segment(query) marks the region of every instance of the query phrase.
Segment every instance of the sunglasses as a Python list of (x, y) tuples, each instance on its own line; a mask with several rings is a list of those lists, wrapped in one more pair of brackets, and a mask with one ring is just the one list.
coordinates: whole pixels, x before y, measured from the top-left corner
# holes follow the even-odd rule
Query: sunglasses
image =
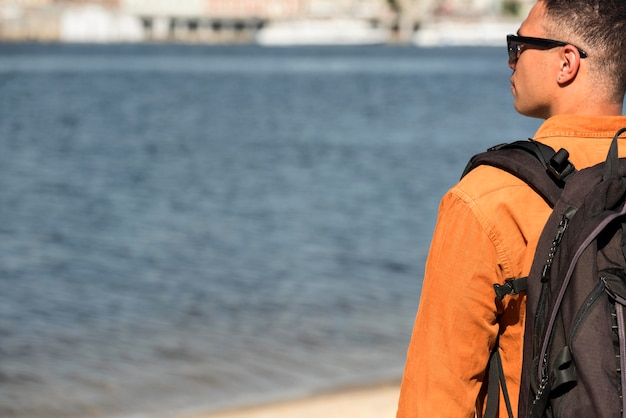
[[(527, 37), (510, 34), (507, 37), (507, 43), (509, 59), (509, 64), (515, 64), (519, 58), (520, 55), (526, 45), (530, 45), (541, 48), (548, 49), (570, 45), (570, 43), (554, 40), (542, 38)], [(579, 52), (581, 58), (585, 58), (589, 55), (585, 51), (573, 45)]]

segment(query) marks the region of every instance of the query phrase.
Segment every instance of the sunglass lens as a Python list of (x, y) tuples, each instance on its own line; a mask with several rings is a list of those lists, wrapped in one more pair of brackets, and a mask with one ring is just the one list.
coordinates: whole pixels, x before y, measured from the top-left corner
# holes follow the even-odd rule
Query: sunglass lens
[(509, 62), (513, 62), (517, 61), (518, 55), (520, 48), (520, 43), (515, 41), (509, 40), (508, 43), (508, 48)]

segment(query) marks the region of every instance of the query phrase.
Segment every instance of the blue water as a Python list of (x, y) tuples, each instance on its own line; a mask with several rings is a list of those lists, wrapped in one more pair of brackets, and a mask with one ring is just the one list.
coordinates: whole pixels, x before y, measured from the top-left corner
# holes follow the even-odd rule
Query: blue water
[(410, 47), (284, 48), (123, 45), (0, 45), (0, 416), (8, 418), (101, 417), (166, 417), (302, 395), (321, 390), (399, 378), (419, 297), (423, 266), (441, 194), (456, 181), (469, 156), (491, 145), (532, 135), (540, 121), (520, 117), (511, 106), (505, 48), (419, 49)]

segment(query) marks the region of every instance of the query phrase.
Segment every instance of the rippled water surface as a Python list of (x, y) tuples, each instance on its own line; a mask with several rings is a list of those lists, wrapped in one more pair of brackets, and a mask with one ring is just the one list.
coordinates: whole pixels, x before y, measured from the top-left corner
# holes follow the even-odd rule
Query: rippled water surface
[(496, 143), (532, 136), (539, 122), (515, 115), (510, 98), (505, 48), (288, 48), (159, 46), (0, 45), (0, 416), (21, 418), (82, 417), (166, 417), (176, 413), (203, 411), (399, 377), (419, 297), (424, 262), (441, 194), (455, 182), (470, 155)]

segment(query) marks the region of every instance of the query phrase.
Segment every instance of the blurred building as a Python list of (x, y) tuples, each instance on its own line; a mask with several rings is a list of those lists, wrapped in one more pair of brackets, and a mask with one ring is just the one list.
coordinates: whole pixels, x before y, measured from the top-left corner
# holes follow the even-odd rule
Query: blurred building
[(177, 1), (159, 0), (120, 0), (120, 9), (125, 13), (139, 18), (142, 23), (146, 39), (156, 41), (174, 41), (220, 43), (229, 42), (251, 42), (255, 32), (261, 28), (270, 19), (288, 19), (301, 13), (303, 0), (285, 0), (275, 1), (253, 0), (181, 0)]
[(280, 22), (338, 18), (376, 22), (387, 17), (389, 10), (388, 0), (206, 0), (170, 1), (158, 0), (120, 0), (120, 8), (128, 14), (140, 17), (148, 40), (178, 40), (204, 42), (252, 42), (257, 33), (271, 23)]

